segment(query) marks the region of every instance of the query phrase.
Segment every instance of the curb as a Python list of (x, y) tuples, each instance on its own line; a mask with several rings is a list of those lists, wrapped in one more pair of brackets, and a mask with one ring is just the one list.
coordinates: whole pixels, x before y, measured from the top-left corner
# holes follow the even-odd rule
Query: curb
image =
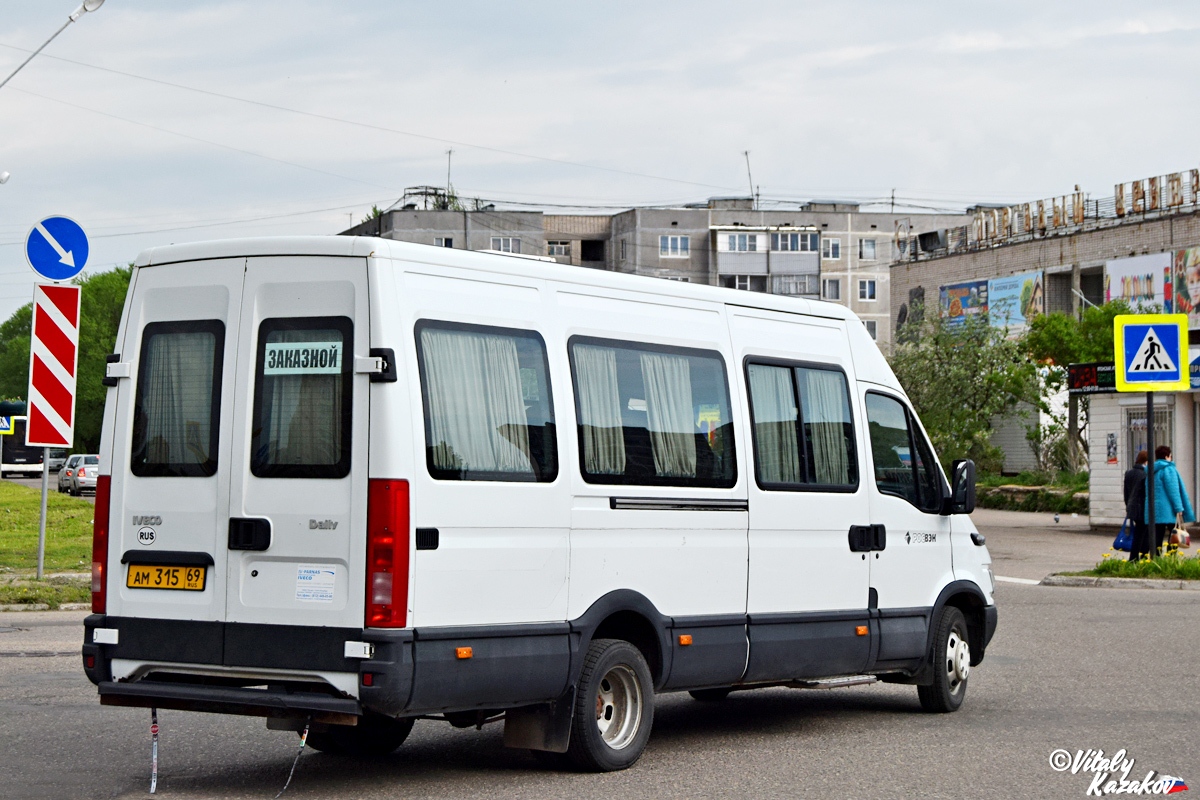
[(1200, 591), (1200, 581), (1126, 578), (1096, 577), (1051, 575), (1043, 579), (1039, 584), (1047, 586), (1147, 589), (1182, 590)]
[[(0, 612), (46, 611), (51, 610), (49, 605), (44, 603), (36, 603), (34, 604), (0, 604)], [(88, 603), (61, 603), (56, 611), (77, 611), (90, 610), (92, 604)]]

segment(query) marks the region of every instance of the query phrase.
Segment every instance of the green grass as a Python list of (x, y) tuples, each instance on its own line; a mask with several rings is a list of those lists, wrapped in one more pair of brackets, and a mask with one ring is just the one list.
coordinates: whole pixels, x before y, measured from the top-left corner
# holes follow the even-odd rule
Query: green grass
[(1089, 473), (1085, 471), (1074, 473), (1061, 472), (1054, 475), (1041, 472), (1032, 472), (1026, 471), (1014, 476), (1005, 476), (994, 474), (982, 474), (977, 477), (977, 487), (996, 487), (1008, 485), (1029, 486), (1038, 486), (1061, 489), (1072, 489), (1076, 491), (1083, 491), (1088, 489), (1089, 481)]
[[(48, 500), (48, 506), (45, 566), (46, 572), (90, 572), (93, 507), (88, 501), (51, 491)], [(40, 499), (40, 490), (9, 482), (0, 481), (0, 569), (22, 571), (36, 569)]]
[(16, 582), (0, 586), (0, 604), (47, 604), (52, 609), (56, 609), (63, 603), (90, 602), (90, 583), (80, 581), (58, 583), (43, 581), (41, 582)]
[(1139, 578), (1177, 580), (1200, 580), (1200, 553), (1193, 555), (1187, 555), (1175, 550), (1170, 550), (1165, 555), (1152, 560), (1144, 559), (1139, 561), (1131, 562), (1120, 554), (1105, 553), (1103, 558), (1093, 569), (1073, 574), (1094, 577)]

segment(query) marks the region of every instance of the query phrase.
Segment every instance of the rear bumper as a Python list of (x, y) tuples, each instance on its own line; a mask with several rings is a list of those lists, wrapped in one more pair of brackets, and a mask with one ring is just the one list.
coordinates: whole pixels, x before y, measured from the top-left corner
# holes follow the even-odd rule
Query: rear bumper
[(103, 681), (98, 686), (101, 705), (165, 708), (216, 713), (286, 718), (311, 717), (313, 721), (332, 724), (355, 724), (363, 711), (358, 701), (350, 698), (339, 698), (311, 692), (297, 692), (182, 684), (148, 680), (133, 683)]

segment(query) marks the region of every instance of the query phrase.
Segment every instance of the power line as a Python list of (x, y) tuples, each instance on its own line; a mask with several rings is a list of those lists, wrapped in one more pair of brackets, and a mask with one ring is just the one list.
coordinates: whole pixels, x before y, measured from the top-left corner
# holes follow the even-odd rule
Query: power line
[[(384, 126), (307, 111), (203, 89), (65, 58), (47, 55), (43, 57), (157, 84), (210, 96), (337, 123), (454, 146), (465, 147), (527, 159), (656, 180), (729, 191), (730, 187), (716, 185), (610, 167), (600, 166), (484, 145), (397, 129)], [(24, 48), (0, 42), (0, 46), (28, 53)]]

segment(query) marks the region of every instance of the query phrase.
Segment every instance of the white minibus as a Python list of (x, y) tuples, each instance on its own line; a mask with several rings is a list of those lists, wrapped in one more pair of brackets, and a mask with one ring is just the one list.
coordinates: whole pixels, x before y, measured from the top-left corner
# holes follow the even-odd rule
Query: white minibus
[(647, 744), (658, 693), (687, 691), (700, 702), (766, 686), (815, 687), (882, 681), (913, 684), (924, 710), (957, 710), (996, 626), (990, 555), (967, 514), (974, 507), (974, 465), (957, 461), (948, 482), (901, 387), (858, 318), (838, 305), (364, 237), (299, 237), (222, 241), (151, 249), (136, 261), (114, 352), (109, 358), (92, 566), (93, 613), (86, 621), (83, 662), (103, 704), (264, 716), (270, 729), (309, 730), (314, 748), (353, 754), (388, 754), (403, 742), (417, 717), (437, 716), (461, 728), (503, 719), (506, 745), (553, 753), (582, 769), (615, 770), (634, 764)]

